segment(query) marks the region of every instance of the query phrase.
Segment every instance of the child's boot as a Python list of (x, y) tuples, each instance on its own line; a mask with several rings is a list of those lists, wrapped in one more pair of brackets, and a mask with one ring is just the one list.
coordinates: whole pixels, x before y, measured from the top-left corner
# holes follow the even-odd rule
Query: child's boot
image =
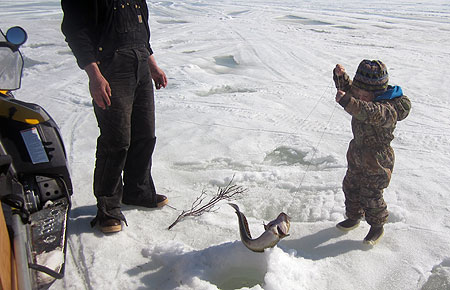
[(337, 228), (343, 231), (349, 231), (354, 229), (358, 227), (360, 222), (360, 220), (347, 219), (341, 222), (336, 225)]
[(380, 240), (384, 233), (383, 225), (372, 225), (369, 231), (369, 232), (364, 239), (364, 241), (363, 241), (365, 244), (374, 245)]

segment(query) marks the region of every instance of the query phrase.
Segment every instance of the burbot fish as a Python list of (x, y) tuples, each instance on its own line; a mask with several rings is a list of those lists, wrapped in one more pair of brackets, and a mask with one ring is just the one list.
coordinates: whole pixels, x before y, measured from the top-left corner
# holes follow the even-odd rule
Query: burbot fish
[(271, 221), (266, 225), (264, 224), (265, 231), (256, 239), (252, 239), (249, 228), (247, 220), (244, 214), (240, 212), (239, 207), (235, 204), (229, 203), (236, 211), (238, 218), (240, 234), (241, 239), (245, 246), (249, 249), (255, 252), (264, 252), (265, 249), (274, 247), (280, 240), (289, 235), (288, 233), (290, 226), (290, 217), (286, 214), (282, 212), (278, 216), (275, 220)]

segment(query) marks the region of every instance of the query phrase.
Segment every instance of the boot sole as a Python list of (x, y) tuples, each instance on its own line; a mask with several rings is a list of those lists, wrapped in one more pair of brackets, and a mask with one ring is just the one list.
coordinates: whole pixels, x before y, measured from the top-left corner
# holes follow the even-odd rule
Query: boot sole
[(378, 243), (381, 238), (382, 238), (384, 234), (384, 230), (383, 233), (375, 240), (365, 240), (364, 238), (363, 243), (365, 244), (373, 246)]
[(122, 230), (122, 226), (121, 224), (119, 225), (109, 226), (105, 227), (101, 227), (100, 230), (104, 233), (113, 233), (120, 232)]
[(135, 206), (148, 208), (160, 208), (168, 204), (169, 201), (167, 197), (165, 200), (161, 201), (156, 204), (156, 207), (154, 206), (146, 206), (138, 203), (132, 202), (127, 202), (122, 200), (122, 204), (131, 206)]
[(357, 228), (359, 225), (359, 223), (355, 225), (352, 227), (348, 227), (350, 228), (343, 227), (338, 224), (335, 226), (339, 229), (345, 232), (347, 232)]
[(167, 197), (166, 199), (158, 203), (157, 204), (158, 209), (159, 208), (165, 206), (167, 204), (168, 204), (169, 201)]

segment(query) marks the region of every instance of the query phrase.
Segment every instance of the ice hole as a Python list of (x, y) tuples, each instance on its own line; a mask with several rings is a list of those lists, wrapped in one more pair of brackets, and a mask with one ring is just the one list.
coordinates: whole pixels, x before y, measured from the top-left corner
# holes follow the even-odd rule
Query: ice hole
[(216, 285), (219, 289), (226, 290), (240, 289), (244, 287), (251, 288), (259, 284), (261, 287), (263, 286), (264, 278), (266, 271), (262, 269), (258, 268), (246, 267), (233, 267), (220, 272), (215, 275), (216, 276), (211, 277), (210, 282)]

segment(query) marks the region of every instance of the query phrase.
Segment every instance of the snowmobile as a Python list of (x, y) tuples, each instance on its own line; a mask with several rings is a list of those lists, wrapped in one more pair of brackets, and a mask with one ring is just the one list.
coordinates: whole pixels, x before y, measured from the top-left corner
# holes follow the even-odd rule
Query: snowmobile
[(19, 48), (28, 39), (25, 30), (16, 26), (7, 30), (5, 35), (0, 28), (0, 199), (0, 289), (48, 289), (56, 280), (63, 278), (66, 258), (68, 216), (71, 208), (72, 186), (64, 144), (58, 126), (48, 113), (39, 105), (18, 100), (14, 96), (12, 92), (20, 88), (23, 68), (23, 59)]

